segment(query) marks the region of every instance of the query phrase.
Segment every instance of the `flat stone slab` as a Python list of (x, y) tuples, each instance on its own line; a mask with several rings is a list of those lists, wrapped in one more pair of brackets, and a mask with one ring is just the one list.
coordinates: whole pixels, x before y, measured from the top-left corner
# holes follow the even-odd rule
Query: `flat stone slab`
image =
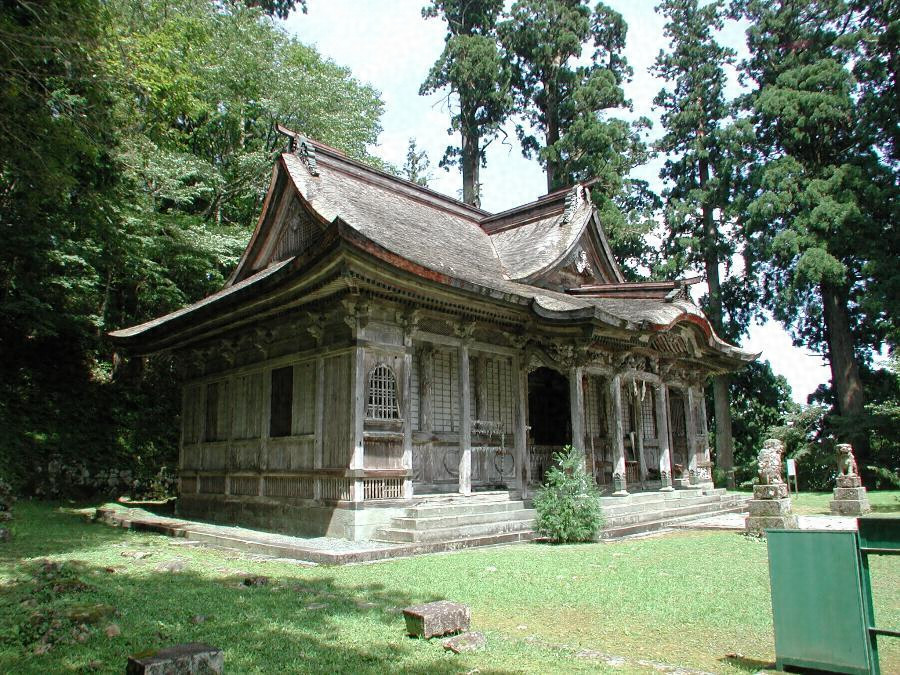
[(436, 637), (467, 631), (470, 625), (470, 608), (466, 605), (450, 601), (443, 600), (409, 607), (403, 609), (408, 635), (427, 638)]
[[(729, 513), (688, 521), (677, 525), (677, 529), (701, 529), (743, 531), (745, 527), (746, 515), (739, 513)], [(797, 516), (799, 529), (806, 530), (824, 530), (855, 531), (857, 527), (856, 518), (824, 515), (822, 516)]]
[(481, 632), (468, 632), (443, 640), (443, 648), (457, 654), (465, 652), (477, 651), (485, 647), (486, 643), (486, 638)]
[(224, 653), (219, 649), (203, 643), (186, 643), (143, 654), (135, 655), (129, 658), (126, 669), (126, 675), (204, 675), (221, 674), (224, 670)]

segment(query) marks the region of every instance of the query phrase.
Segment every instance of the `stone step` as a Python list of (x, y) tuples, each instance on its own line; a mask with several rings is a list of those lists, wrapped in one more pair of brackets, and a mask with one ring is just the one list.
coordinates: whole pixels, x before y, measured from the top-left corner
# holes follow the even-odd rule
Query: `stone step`
[(609, 517), (652, 511), (662, 511), (687, 506), (705, 504), (721, 504), (723, 497), (719, 495), (688, 495), (688, 496), (672, 498), (642, 503), (624, 502), (627, 498), (622, 498), (623, 502), (608, 502), (604, 500), (600, 503), (604, 513)]
[(600, 534), (601, 539), (606, 540), (667, 529), (692, 520), (728, 513), (738, 513), (746, 511), (746, 506), (733, 506), (698, 514), (685, 515), (678, 517), (664, 517), (653, 520), (611, 527), (607, 526)]
[(524, 507), (524, 503), (519, 501), (469, 502), (455, 504), (433, 505), (418, 505), (405, 509), (405, 516), (411, 518), (422, 518), (473, 514), (514, 511)]
[(421, 530), (411, 529), (403, 529), (391, 527), (378, 530), (376, 534), (376, 540), (397, 543), (444, 542), (488, 537), (516, 533), (532, 532), (532, 518), (523, 520), (509, 520), (498, 522)]
[(418, 504), (432, 504), (434, 505), (451, 503), (476, 502), (498, 502), (509, 501), (511, 498), (511, 493), (507, 490), (476, 492), (469, 495), (464, 495), (455, 493), (416, 495), (413, 500)]
[(718, 502), (713, 502), (675, 506), (659, 511), (643, 511), (614, 516), (605, 514), (607, 527), (617, 528), (629, 525), (694, 515), (704, 515), (717, 513), (725, 509), (746, 509), (744, 505), (734, 505), (724, 504)]
[(433, 517), (396, 517), (391, 520), (391, 527), (395, 529), (404, 529), (419, 530), (443, 528), (518, 520), (533, 520), (537, 512), (533, 509), (520, 508), (516, 510), (480, 512), (482, 513), (442, 515)]

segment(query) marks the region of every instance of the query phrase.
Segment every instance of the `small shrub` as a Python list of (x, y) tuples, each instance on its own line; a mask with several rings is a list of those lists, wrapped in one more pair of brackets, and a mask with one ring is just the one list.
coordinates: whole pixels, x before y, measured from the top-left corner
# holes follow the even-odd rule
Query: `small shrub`
[(554, 455), (554, 466), (547, 471), (544, 484), (534, 501), (534, 506), (537, 511), (536, 527), (539, 533), (555, 543), (568, 543), (593, 541), (602, 524), (602, 516), (599, 499), (599, 493), (592, 477), (585, 471), (583, 455), (571, 446), (566, 446), (563, 451)]

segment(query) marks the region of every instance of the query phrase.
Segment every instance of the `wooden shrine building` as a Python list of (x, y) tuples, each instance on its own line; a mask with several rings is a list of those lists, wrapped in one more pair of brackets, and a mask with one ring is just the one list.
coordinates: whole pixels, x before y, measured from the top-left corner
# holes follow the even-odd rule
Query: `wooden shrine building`
[(292, 133), (291, 148), (278, 158), (259, 221), (239, 264), (222, 290), (192, 305), (149, 322), (110, 334), (119, 346), (134, 355), (170, 353), (184, 377), (181, 438), (179, 512), (183, 515), (291, 533), (365, 539), (421, 494), (506, 489), (524, 497), (541, 480), (554, 451), (570, 443), (582, 451), (599, 484), (611, 494), (712, 484), (703, 390), (707, 377), (739, 368), (755, 356), (723, 342), (688, 295), (690, 281), (626, 283), (612, 254), (586, 186), (579, 184), (502, 213), (491, 214), (359, 163), (332, 149)]

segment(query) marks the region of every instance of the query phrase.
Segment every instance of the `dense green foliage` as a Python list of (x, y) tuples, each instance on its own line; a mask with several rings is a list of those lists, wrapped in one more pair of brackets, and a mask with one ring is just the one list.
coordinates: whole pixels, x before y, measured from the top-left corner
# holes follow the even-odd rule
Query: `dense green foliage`
[(546, 473), (544, 483), (534, 500), (534, 507), (537, 512), (534, 529), (554, 543), (571, 543), (591, 541), (595, 539), (602, 525), (602, 515), (598, 490), (592, 476), (585, 470), (583, 453), (567, 445), (562, 451), (554, 455), (554, 464)]
[[(466, 201), (478, 202), (478, 167), (505, 120), (515, 119), (523, 151), (546, 167), (549, 189), (587, 178), (608, 236), (630, 279), (649, 273), (669, 278), (703, 269), (711, 285), (705, 308), (722, 336), (734, 342), (766, 310), (791, 329), (796, 342), (829, 358), (833, 382), (816, 396), (823, 408), (791, 412), (785, 385), (764, 366), (752, 366), (729, 381), (735, 462), (746, 478), (769, 427), (783, 428), (789, 412), (810, 429), (804, 441), (824, 478), (833, 440), (852, 440), (862, 466), (894, 470), (900, 463), (900, 381), (873, 358), (897, 345), (898, 252), (898, 4), (890, 0), (732, 1), (727, 9), (748, 23), (749, 58), (741, 65), (743, 92), (735, 108), (724, 96), (724, 74), (734, 56), (714, 39), (723, 21), (723, 2), (664, 0), (669, 43), (657, 61), (664, 132), (655, 150), (666, 154), (664, 203), (629, 172), (647, 160), (646, 120), (623, 121), (630, 70), (622, 55), (628, 30), (621, 16), (601, 2), (518, 0), (503, 14), (503, 2), (432, 0), (422, 14), (447, 22), (446, 46), (421, 89), (448, 91), (454, 105), (450, 128), (462, 137), (443, 160), (462, 164)], [(307, 8), (304, 0), (13, 0), (0, 9), (0, 353), (0, 470), (20, 491), (46, 493), (110, 490), (166, 484), (159, 467), (174, 462), (179, 397), (170, 365), (163, 359), (123, 361), (103, 337), (108, 331), (165, 313), (219, 289), (233, 267), (258, 215), (273, 160), (283, 141), (272, 127), (279, 122), (387, 169), (365, 150), (377, 139), (382, 106), (378, 93), (278, 28), (271, 18)], [(412, 142), (401, 174), (420, 184), (428, 181), (428, 159)], [(645, 236), (664, 217), (661, 250), (654, 250)]]
[(898, 18), (896, 3), (869, 4), (830, 0), (803, 3), (745, 0), (735, 3), (735, 10), (752, 23), (747, 33), (750, 56), (741, 67), (747, 82), (754, 85), (742, 102), (755, 130), (746, 188), (746, 207), (741, 214), (748, 272), (762, 279), (762, 302), (793, 334), (797, 342), (827, 355), (832, 373), (832, 395), (836, 414), (826, 422), (833, 434), (854, 444), (862, 464), (897, 465), (900, 456), (871, 455), (873, 428), (866, 428), (864, 372), (876, 350), (896, 339), (899, 236), (896, 224), (900, 203), (892, 137), (885, 126), (898, 112), (888, 112), (878, 93), (896, 85), (896, 51), (889, 57), (881, 30), (896, 31)]
[(499, 132), (500, 126), (511, 113), (512, 98), (509, 92), (509, 70), (498, 44), (496, 30), (498, 17), (502, 8), (502, 0), (434, 0), (422, 10), (424, 18), (441, 17), (448, 26), (444, 49), (419, 90), (421, 95), (448, 88), (457, 105), (451, 117), (451, 127), (447, 133), (459, 133), (461, 138), (460, 146), (448, 146), (440, 165), (445, 168), (459, 164), (463, 180), (463, 202), (480, 206), (479, 168), (485, 163), (485, 149)]
[[(732, 216), (731, 199), (737, 136), (730, 127), (730, 107), (725, 94), (726, 78), (725, 67), (733, 62), (734, 51), (718, 44), (712, 33), (723, 28), (723, 1), (700, 5), (697, 0), (665, 0), (656, 9), (668, 19), (664, 31), (670, 42), (668, 51), (660, 51), (655, 63), (655, 72), (668, 84), (653, 101), (662, 111), (663, 135), (655, 146), (668, 157), (660, 176), (666, 183), (666, 259), (662, 267), (678, 268), (684, 265), (703, 268), (708, 291), (703, 305), (715, 331), (721, 336), (737, 337), (737, 330), (725, 331), (726, 308), (723, 297), (719, 266), (735, 254), (735, 244), (726, 234)], [(730, 411), (728, 377), (720, 374), (713, 381), (713, 402), (717, 466), (727, 472), (734, 466), (732, 428)]]
[[(131, 1), (59, 0), (37, 4), (23, 1), (4, 4), (0, 14), (0, 75), (0, 215), (4, 237), (0, 262), (0, 471), (22, 489), (36, 493), (129, 489), (137, 481), (147, 486), (163, 464), (174, 462), (179, 395), (167, 362), (159, 359), (122, 366), (104, 339), (105, 332), (165, 313), (217, 290), (233, 267), (255, 223), (275, 154), (282, 142), (272, 127), (277, 120), (363, 159), (378, 133), (381, 104), (376, 91), (353, 80), (348, 72), (286, 36), (262, 11), (247, 4), (166, 0)], [(296, 3), (262, 3), (272, 12)]]

